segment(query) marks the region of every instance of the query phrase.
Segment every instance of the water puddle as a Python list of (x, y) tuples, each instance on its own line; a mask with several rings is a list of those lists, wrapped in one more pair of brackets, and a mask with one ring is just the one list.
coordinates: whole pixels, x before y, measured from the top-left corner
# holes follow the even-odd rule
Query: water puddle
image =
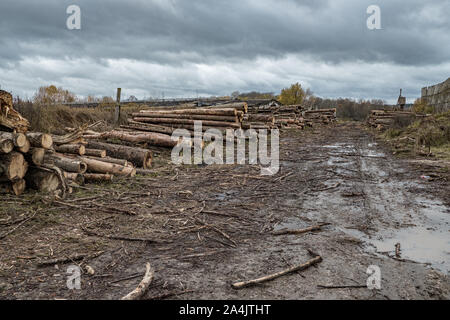
[(416, 211), (418, 218), (415, 226), (411, 226), (404, 228), (382, 230), (374, 235), (369, 236), (357, 230), (340, 228), (339, 229), (344, 232), (363, 241), (369, 245), (366, 249), (372, 253), (387, 254), (390, 256), (395, 256), (395, 245), (399, 242), (401, 251), (401, 258), (428, 264), (440, 271), (446, 273), (450, 272), (450, 213), (446, 206), (436, 200), (432, 201), (427, 199), (417, 199), (418, 207)]

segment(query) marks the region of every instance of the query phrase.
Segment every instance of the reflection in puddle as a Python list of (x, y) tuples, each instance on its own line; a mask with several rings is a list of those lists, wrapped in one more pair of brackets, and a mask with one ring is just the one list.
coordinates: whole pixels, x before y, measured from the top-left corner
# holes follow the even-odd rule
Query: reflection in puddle
[(419, 206), (417, 209), (418, 218), (424, 221), (416, 221), (417, 226), (399, 229), (392, 229), (382, 230), (371, 237), (357, 230), (339, 228), (340, 230), (365, 242), (372, 246), (369, 250), (374, 249), (379, 253), (386, 253), (393, 257), (395, 253), (395, 245), (400, 242), (401, 254), (401, 258), (429, 264), (433, 267), (445, 273), (450, 272), (450, 215), (445, 205), (437, 201), (431, 201), (427, 199), (417, 199)]

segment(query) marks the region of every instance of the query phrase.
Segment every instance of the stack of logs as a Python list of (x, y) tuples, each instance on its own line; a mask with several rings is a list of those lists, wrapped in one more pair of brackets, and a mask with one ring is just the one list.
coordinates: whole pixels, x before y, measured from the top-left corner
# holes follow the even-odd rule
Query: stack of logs
[(305, 121), (306, 121), (312, 125), (313, 124), (328, 124), (332, 123), (336, 121), (336, 109), (334, 108), (332, 109), (325, 109), (313, 110), (305, 111), (304, 114)]
[(426, 115), (415, 114), (414, 112), (401, 111), (389, 110), (372, 110), (367, 120), (367, 124), (372, 127), (376, 128), (379, 130), (384, 130), (390, 127), (394, 124), (396, 120), (403, 121), (411, 121), (415, 119), (415, 118), (426, 117)]
[(86, 182), (103, 181), (111, 181), (115, 175), (126, 176), (135, 176), (137, 167), (147, 168), (151, 167), (152, 154), (150, 150), (119, 145), (89, 141), (83, 138), (85, 127), (74, 131), (64, 136), (58, 136), (35, 132), (28, 132), (29, 122), (13, 109), (11, 95), (4, 91), (0, 91), (0, 191), (20, 195), (29, 187), (42, 192), (64, 194), (71, 191), (73, 186), (78, 186)]
[(209, 129), (217, 129), (223, 133), (228, 129), (241, 129), (244, 118), (247, 113), (247, 103), (233, 103), (213, 106), (209, 107), (193, 108), (154, 108), (142, 110), (138, 113), (133, 113), (128, 121), (127, 125), (122, 125), (121, 128), (129, 132), (123, 134), (140, 135), (143, 133), (135, 133), (140, 132), (156, 133), (170, 135), (177, 129), (184, 129), (194, 134), (194, 123), (201, 120), (203, 132)]
[(245, 120), (251, 123), (251, 126), (255, 128), (259, 126), (266, 128), (298, 128), (302, 129), (306, 124), (302, 115), (303, 108), (299, 105), (291, 105), (281, 106), (273, 104), (266, 105), (254, 106), (250, 107), (248, 116)]

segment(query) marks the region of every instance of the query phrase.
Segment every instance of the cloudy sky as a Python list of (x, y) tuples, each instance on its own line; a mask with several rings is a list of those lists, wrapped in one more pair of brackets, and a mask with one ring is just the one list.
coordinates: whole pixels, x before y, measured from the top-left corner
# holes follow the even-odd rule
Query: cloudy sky
[[(396, 100), (400, 86), (410, 101), (419, 96), (421, 87), (441, 82), (450, 76), (450, 0), (444, 0), (167, 0), (42, 0), (38, 1), (2, 0), (0, 12), (0, 87), (24, 97), (31, 97), (39, 86), (53, 84), (69, 89), (78, 95), (113, 96), (116, 88), (121, 86), (124, 96), (134, 95), (138, 97), (183, 97), (201, 95), (227, 95), (236, 90), (244, 92), (253, 90), (278, 93), (280, 89), (298, 81), (317, 95), (323, 97), (381, 98), (391, 102)], [(70, 30), (66, 27), (67, 7), (74, 4), (81, 8), (81, 30)], [(381, 30), (369, 30), (366, 22), (370, 15), (366, 12), (369, 5), (378, 5), (381, 10)]]

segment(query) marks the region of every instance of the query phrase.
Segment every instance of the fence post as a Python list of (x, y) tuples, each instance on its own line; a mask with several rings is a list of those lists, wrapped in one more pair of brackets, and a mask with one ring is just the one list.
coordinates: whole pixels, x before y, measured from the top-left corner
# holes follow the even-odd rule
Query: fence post
[(116, 125), (119, 123), (120, 117), (120, 108), (121, 110), (120, 104), (121, 92), (121, 88), (117, 88), (117, 94), (116, 103), (115, 112), (115, 116), (114, 120)]

